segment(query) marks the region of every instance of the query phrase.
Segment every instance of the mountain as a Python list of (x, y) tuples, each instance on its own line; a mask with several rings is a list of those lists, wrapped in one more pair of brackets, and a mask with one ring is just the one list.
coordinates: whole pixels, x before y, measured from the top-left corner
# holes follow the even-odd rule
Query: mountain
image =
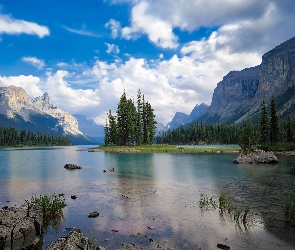
[(47, 93), (43, 93), (45, 94), (32, 100), (31, 101), (26, 91), (20, 87), (11, 86), (7, 87), (0, 87), (0, 125), (6, 127), (10, 126), (19, 130), (23, 129), (35, 132), (35, 133), (40, 132), (52, 134), (56, 136), (61, 135), (67, 135), (71, 140), (73, 144), (90, 144), (94, 142), (84, 135), (78, 128), (78, 124), (77, 119), (67, 112), (62, 111), (62, 110), (50, 103), (50, 99)]
[(172, 120), (168, 123), (166, 127), (174, 129), (179, 127), (180, 125), (184, 125), (191, 122), (195, 120), (199, 117), (201, 116), (207, 111), (208, 105), (207, 105), (203, 103), (199, 105), (197, 104), (188, 116), (187, 114), (180, 112), (176, 112)]
[(268, 102), (270, 95), (275, 95), (277, 106), (277, 111), (280, 117), (285, 118), (289, 115), (294, 115), (295, 103), (295, 37), (294, 37), (276, 47), (263, 55), (261, 64), (255, 67), (249, 68), (239, 71), (230, 71), (217, 85), (214, 91), (211, 104), (208, 108), (207, 112), (198, 118), (197, 121), (204, 121), (208, 123), (219, 123), (229, 124), (237, 122), (250, 118), (254, 120), (258, 120), (260, 109), (260, 104), (264, 96)]
[(78, 122), (76, 118), (69, 113), (62, 110), (56, 106), (55, 106), (50, 102), (50, 98), (47, 92), (46, 92), (42, 95), (44, 96), (37, 97), (32, 100), (32, 102), (38, 109), (51, 116), (57, 119), (58, 121), (58, 126), (61, 126), (66, 134), (79, 135), (83, 136), (83, 133), (79, 130), (78, 126)]
[(88, 119), (83, 115), (75, 115), (76, 120), (77, 118), (78, 124), (78, 129), (84, 134), (90, 138), (100, 143), (104, 143), (104, 126), (102, 125), (97, 125), (92, 119)]

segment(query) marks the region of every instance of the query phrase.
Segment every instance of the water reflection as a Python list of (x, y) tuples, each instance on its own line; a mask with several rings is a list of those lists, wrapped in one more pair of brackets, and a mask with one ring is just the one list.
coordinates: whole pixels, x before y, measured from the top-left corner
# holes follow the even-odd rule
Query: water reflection
[[(122, 154), (98, 152), (77, 151), (77, 147), (64, 147), (58, 149), (18, 150), (0, 151), (0, 203), (6, 205), (8, 199), (11, 205), (23, 203), (23, 199), (28, 198), (33, 194), (65, 193), (67, 206), (64, 211), (64, 220), (49, 227), (44, 236), (45, 245), (68, 232), (66, 228), (79, 227), (90, 239), (93, 235), (100, 244), (111, 249), (118, 249), (124, 243), (134, 242), (138, 247), (157, 247), (158, 243), (162, 248), (193, 249), (200, 247), (204, 249), (215, 249), (218, 243), (228, 245), (235, 249), (274, 249), (279, 245), (282, 250), (294, 246), (294, 229), (285, 226), (282, 211), (282, 200), (286, 197), (294, 197), (294, 176), (290, 175), (289, 168), (292, 158), (280, 156), (280, 163), (276, 165), (235, 165), (230, 162), (236, 155), (210, 154), (164, 154), (160, 153), (146, 154)], [(231, 194), (235, 203), (241, 206), (251, 205), (257, 215), (259, 224), (255, 224), (247, 230), (228, 217), (220, 217), (219, 211), (209, 211), (202, 213), (198, 206), (200, 191), (218, 195), (220, 190), (226, 190)], [(82, 166), (83, 170), (69, 171), (62, 167), (67, 163), (72, 163)], [(89, 219), (87, 214), (99, 210), (100, 216), (94, 219)], [(145, 234), (148, 237), (129, 237), (138, 233)], [(78, 196), (76, 200), (70, 199), (71, 194)], [(114, 166), (115, 172), (107, 171)], [(267, 227), (268, 223), (277, 227)], [(115, 233), (112, 229), (120, 230)]]

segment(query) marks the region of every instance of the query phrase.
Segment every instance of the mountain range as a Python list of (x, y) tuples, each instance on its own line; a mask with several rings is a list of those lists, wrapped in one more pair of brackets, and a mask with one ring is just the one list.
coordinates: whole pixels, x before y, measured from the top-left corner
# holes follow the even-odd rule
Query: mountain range
[(54, 136), (63, 135), (67, 135), (71, 140), (73, 144), (96, 144), (98, 142), (86, 136), (79, 128), (77, 119), (69, 113), (62, 110), (51, 103), (49, 95), (45, 93), (41, 96), (37, 97), (32, 100), (29, 97), (27, 93), (22, 87), (10, 86), (8, 87), (0, 87), (0, 125), (7, 127), (10, 126), (19, 130), (23, 129), (37, 133), (37, 132), (41, 132), (56, 135)]
[[(278, 114), (282, 119), (290, 116), (294, 118), (295, 113), (295, 38), (294, 37), (276, 47), (263, 55), (261, 64), (253, 67), (244, 69), (240, 71), (231, 71), (218, 83), (213, 93), (211, 105), (209, 106), (203, 103), (196, 105), (189, 115), (181, 112), (176, 112), (173, 118), (167, 125), (157, 123), (157, 131), (164, 131), (194, 122), (198, 122), (230, 124), (240, 122), (246, 119), (258, 120), (259, 116), (260, 104), (264, 96), (268, 101), (270, 96), (274, 94), (276, 101)], [(74, 144), (92, 144), (103, 143), (104, 131), (104, 126), (96, 124), (93, 120), (89, 119), (82, 115), (78, 115), (74, 116), (69, 113), (62, 110), (51, 103), (48, 93), (30, 100), (26, 91), (20, 87), (11, 86), (9, 87), (0, 87), (0, 125), (7, 127), (11, 126), (19, 130), (24, 129), (36, 132), (42, 132), (51, 133), (55, 135), (68, 135)]]

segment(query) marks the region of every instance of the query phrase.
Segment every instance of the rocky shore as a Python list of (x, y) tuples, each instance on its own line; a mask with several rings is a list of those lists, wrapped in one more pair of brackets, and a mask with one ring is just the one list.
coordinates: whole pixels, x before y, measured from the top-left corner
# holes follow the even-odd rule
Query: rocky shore
[(34, 204), (28, 208), (24, 209), (25, 208), (3, 207), (0, 211), (0, 249), (7, 250), (11, 249), (14, 250), (22, 249), (27, 250), (37, 250), (42, 249), (43, 238), (43, 217), (41, 205)]

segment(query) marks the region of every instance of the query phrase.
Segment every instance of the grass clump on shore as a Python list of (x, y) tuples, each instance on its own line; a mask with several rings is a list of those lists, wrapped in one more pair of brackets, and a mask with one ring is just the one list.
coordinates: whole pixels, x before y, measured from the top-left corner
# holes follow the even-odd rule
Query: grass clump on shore
[(287, 200), (284, 205), (284, 214), (286, 221), (292, 225), (293, 227), (295, 224), (295, 203), (290, 201), (291, 200)]
[(26, 203), (28, 207), (33, 203), (37, 203), (41, 205), (43, 214), (43, 221), (46, 222), (63, 214), (63, 208), (66, 206), (64, 197), (60, 195), (54, 194), (52, 195), (48, 195), (32, 196), (30, 200), (25, 200)]

